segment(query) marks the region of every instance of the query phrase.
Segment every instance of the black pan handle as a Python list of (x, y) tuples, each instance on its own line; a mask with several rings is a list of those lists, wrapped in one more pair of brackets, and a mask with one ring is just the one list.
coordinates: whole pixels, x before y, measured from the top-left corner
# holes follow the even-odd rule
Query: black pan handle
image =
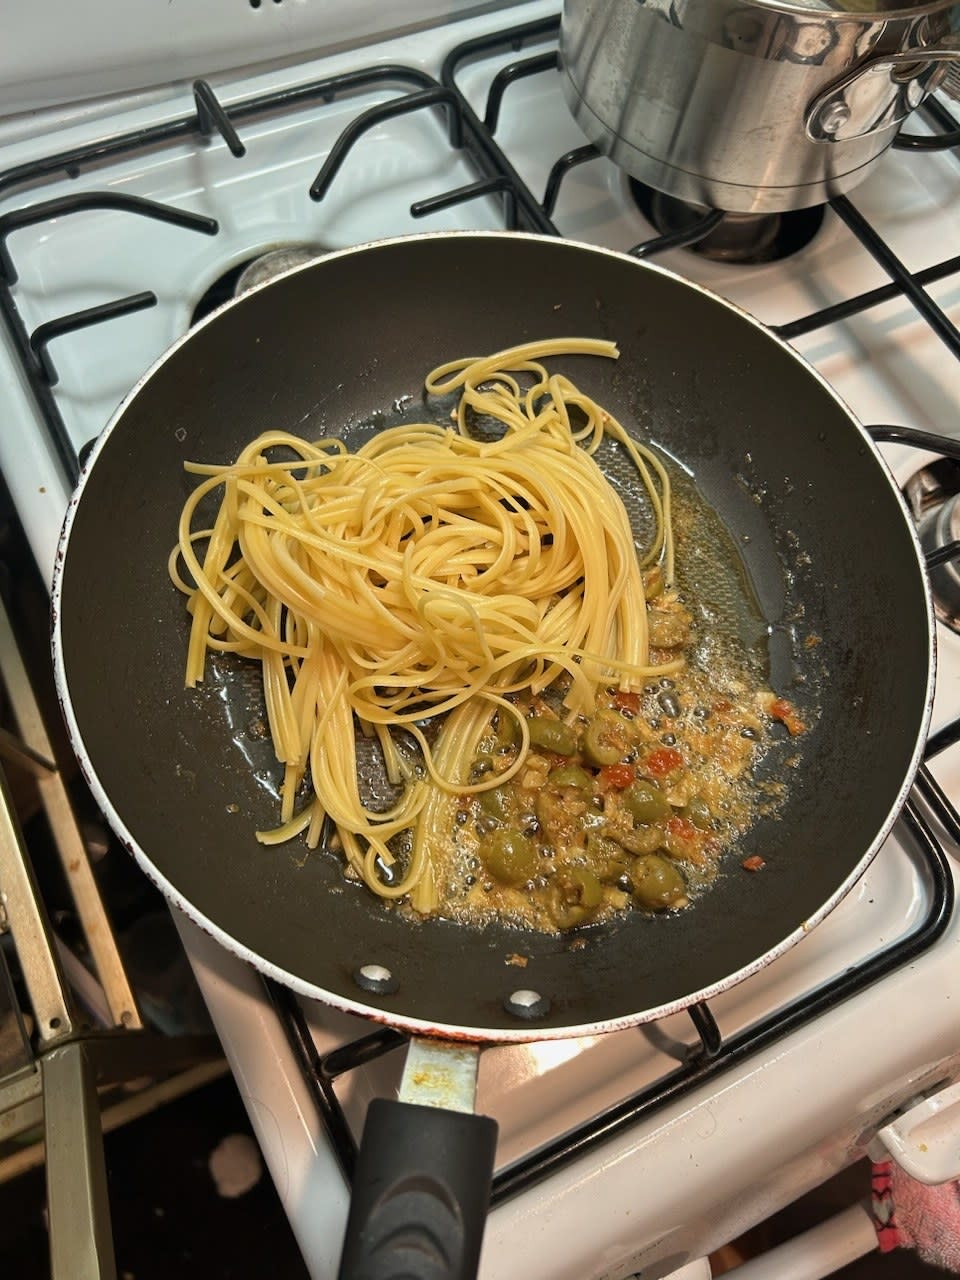
[(498, 1124), (487, 1116), (378, 1098), (369, 1105), (358, 1158), (338, 1280), (472, 1280), (476, 1275), (492, 1180)]

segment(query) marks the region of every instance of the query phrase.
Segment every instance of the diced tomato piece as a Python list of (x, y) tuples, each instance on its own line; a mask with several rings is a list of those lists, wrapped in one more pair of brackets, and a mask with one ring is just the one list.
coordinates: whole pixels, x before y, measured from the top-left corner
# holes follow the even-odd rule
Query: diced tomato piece
[(613, 695), (612, 701), (614, 706), (621, 710), (625, 710), (635, 714), (639, 712), (640, 706), (640, 699), (638, 694), (634, 692), (618, 690)]
[(679, 815), (675, 815), (667, 820), (665, 826), (667, 831), (680, 839), (692, 841), (702, 838), (703, 834), (695, 826), (691, 821)]
[(605, 791), (612, 789), (621, 790), (631, 785), (636, 776), (636, 768), (631, 764), (620, 763), (600, 768), (599, 774), (599, 782), (601, 789)]
[(782, 698), (775, 698), (768, 709), (770, 715), (784, 724), (791, 735), (795, 736), (803, 732), (805, 727), (792, 703)]
[(664, 843), (667, 851), (672, 857), (698, 864), (702, 864), (707, 861), (709, 856), (716, 853), (716, 842), (705, 832), (697, 828), (690, 820), (679, 815), (674, 815), (664, 823), (665, 832)]
[(655, 777), (663, 777), (683, 766), (683, 757), (679, 751), (674, 748), (663, 747), (655, 750), (646, 757), (644, 763), (644, 771)]
[(757, 872), (765, 866), (765, 859), (759, 855), (751, 855), (742, 861), (742, 868), (750, 872)]

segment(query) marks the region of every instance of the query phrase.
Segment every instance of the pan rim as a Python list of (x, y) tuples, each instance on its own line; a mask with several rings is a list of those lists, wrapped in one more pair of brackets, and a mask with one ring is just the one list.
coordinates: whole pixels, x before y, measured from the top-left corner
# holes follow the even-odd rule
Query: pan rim
[[(936, 625), (928, 576), (917, 532), (889, 465), (858, 417), (819, 371), (782, 338), (740, 306), (662, 266), (601, 246), (536, 233), (497, 231), (440, 231), (378, 239), (335, 251), (294, 267), (221, 305), (167, 348), (138, 380), (117, 407), (98, 438), (70, 498), (58, 541), (51, 591), (53, 664), (56, 690), (70, 742), (85, 781), (113, 831), (167, 900), (224, 948), (261, 973), (302, 996), (356, 1016), (397, 1027), (414, 1034), (483, 1043), (502, 1044), (593, 1036), (625, 1029), (667, 1017), (734, 987), (791, 949), (829, 915), (857, 883), (888, 836), (903, 807), (921, 763), (932, 716), (937, 660)], [(832, 399), (861, 438), (889, 482), (914, 550), (927, 613), (927, 665), (924, 703), (911, 759), (896, 797), (867, 850), (828, 899), (784, 939), (736, 971), (699, 990), (654, 1007), (595, 1022), (559, 1026), (475, 1027), (425, 1020), (355, 1000), (309, 982), (262, 957), (199, 910), (167, 879), (131, 834), (110, 799), (87, 752), (69, 692), (61, 624), (64, 569), (75, 517), (96, 462), (132, 401), (157, 372), (197, 332), (246, 299), (288, 277), (316, 268), (318, 262), (429, 240), (494, 240), (506, 237), (599, 254), (635, 268), (659, 274), (731, 311), (780, 347)]]

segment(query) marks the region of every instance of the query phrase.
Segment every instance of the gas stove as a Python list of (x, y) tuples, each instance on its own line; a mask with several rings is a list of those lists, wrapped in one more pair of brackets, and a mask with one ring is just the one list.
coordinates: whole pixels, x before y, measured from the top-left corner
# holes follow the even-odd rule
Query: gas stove
[[(378, 31), (377, 6), (360, 5), (353, 29), (316, 29), (298, 6), (251, 2), (226, 8), (219, 40), (204, 21), (196, 49), (187, 54), (152, 7), (159, 50), (177, 42), (176, 82), (161, 73), (159, 53), (105, 74), (81, 66), (65, 85), (48, 56), (30, 99), (21, 83), (9, 105), (36, 109), (0, 120), (0, 467), (42, 573), (51, 577), (61, 520), (86, 447), (150, 366), (198, 317), (229, 297), (255, 262), (279, 249), (309, 254), (407, 232), (450, 228), (535, 230), (636, 253), (719, 292), (791, 340), (867, 424), (899, 424), (952, 435), (960, 390), (960, 152), (913, 144), (889, 152), (859, 189), (824, 210), (757, 225), (661, 203), (590, 148), (564, 103), (556, 68), (558, 11), (555, 3), (465, 7), (444, 18), (430, 4), (408, 6), (409, 23)], [(659, 1277), (689, 1266), (861, 1156), (890, 1115), (960, 1076), (954, 1007), (960, 988), (960, 925), (952, 914), (960, 827), (947, 797), (960, 799), (960, 756), (950, 727), (960, 712), (960, 637), (940, 625), (938, 682), (928, 766), (902, 818), (858, 886), (804, 942), (747, 981), (685, 1014), (606, 1037), (493, 1048), (482, 1054), (478, 1108), (500, 1122), (497, 1175), (481, 1265), (482, 1276)], [(317, 1278), (335, 1274), (357, 1136), (369, 1099), (396, 1092), (403, 1053), (399, 1037), (271, 986), (182, 917), (182, 938), (309, 1268)], [(950, 105), (934, 100), (908, 126), (923, 139), (957, 131)], [(889, 442), (882, 447), (898, 483), (905, 485), (932, 453)], [(836, 1265), (874, 1245), (873, 1227), (863, 1214)]]

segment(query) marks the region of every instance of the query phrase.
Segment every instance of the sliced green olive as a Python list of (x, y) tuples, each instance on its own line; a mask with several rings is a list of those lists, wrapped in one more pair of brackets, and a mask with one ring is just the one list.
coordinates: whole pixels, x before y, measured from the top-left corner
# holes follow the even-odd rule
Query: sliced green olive
[(582, 750), (589, 763), (598, 767), (611, 765), (620, 761), (630, 745), (630, 726), (615, 710), (603, 709), (594, 714), (588, 722), (584, 730), (582, 740)]
[(597, 878), (586, 868), (576, 867), (565, 870), (550, 889), (550, 912), (558, 928), (562, 930), (573, 928), (590, 920), (593, 913), (603, 900), (603, 890)]
[(486, 817), (504, 820), (508, 816), (510, 809), (510, 793), (508, 787), (502, 786), (482, 791), (478, 794), (477, 801), (479, 812)]
[(534, 804), (536, 817), (549, 842), (556, 844), (567, 844), (584, 825), (584, 816), (588, 803), (588, 793), (570, 787), (555, 789), (551, 787), (544, 787), (537, 793)]
[(689, 820), (698, 829), (706, 831), (712, 829), (712, 813), (707, 803), (702, 796), (697, 795), (693, 797), (681, 811), (683, 817)]
[(534, 844), (516, 829), (500, 829), (489, 834), (480, 842), (480, 856), (487, 870), (500, 883), (513, 887), (522, 886), (534, 876), (538, 869), (538, 857)]
[(600, 879), (611, 882), (616, 880), (627, 872), (631, 861), (625, 849), (618, 841), (591, 831), (587, 836), (586, 845), (586, 856), (591, 867)]
[(561, 721), (547, 717), (535, 716), (527, 721), (531, 744), (536, 747), (559, 755), (570, 756), (576, 752), (578, 743), (576, 731)]
[(593, 781), (589, 773), (578, 765), (564, 765), (551, 770), (547, 779), (547, 786), (553, 789), (572, 787), (588, 793), (592, 793), (593, 787)]
[(641, 824), (652, 824), (663, 821), (671, 816), (673, 811), (665, 796), (652, 781), (640, 779), (630, 785), (623, 793), (623, 803), (635, 822)]
[(626, 850), (633, 854), (640, 855), (657, 852), (663, 846), (664, 832), (660, 826), (640, 824), (620, 834), (620, 840)]
[(497, 748), (502, 750), (517, 747), (521, 741), (519, 724), (517, 717), (502, 710), (498, 714), (496, 730), (495, 744)]
[(656, 854), (648, 854), (637, 859), (632, 872), (633, 894), (638, 905), (648, 910), (662, 910), (678, 904), (686, 897), (686, 887), (682, 876), (674, 865)]
[(560, 880), (561, 888), (567, 902), (589, 909), (597, 907), (602, 899), (603, 893), (600, 881), (594, 873), (585, 867), (573, 867), (564, 873)]
[(558, 891), (554, 894), (551, 906), (551, 913), (558, 929), (564, 930), (572, 928), (586, 921), (588, 917), (588, 912), (586, 908), (576, 903), (567, 902), (563, 896), (562, 891)]

